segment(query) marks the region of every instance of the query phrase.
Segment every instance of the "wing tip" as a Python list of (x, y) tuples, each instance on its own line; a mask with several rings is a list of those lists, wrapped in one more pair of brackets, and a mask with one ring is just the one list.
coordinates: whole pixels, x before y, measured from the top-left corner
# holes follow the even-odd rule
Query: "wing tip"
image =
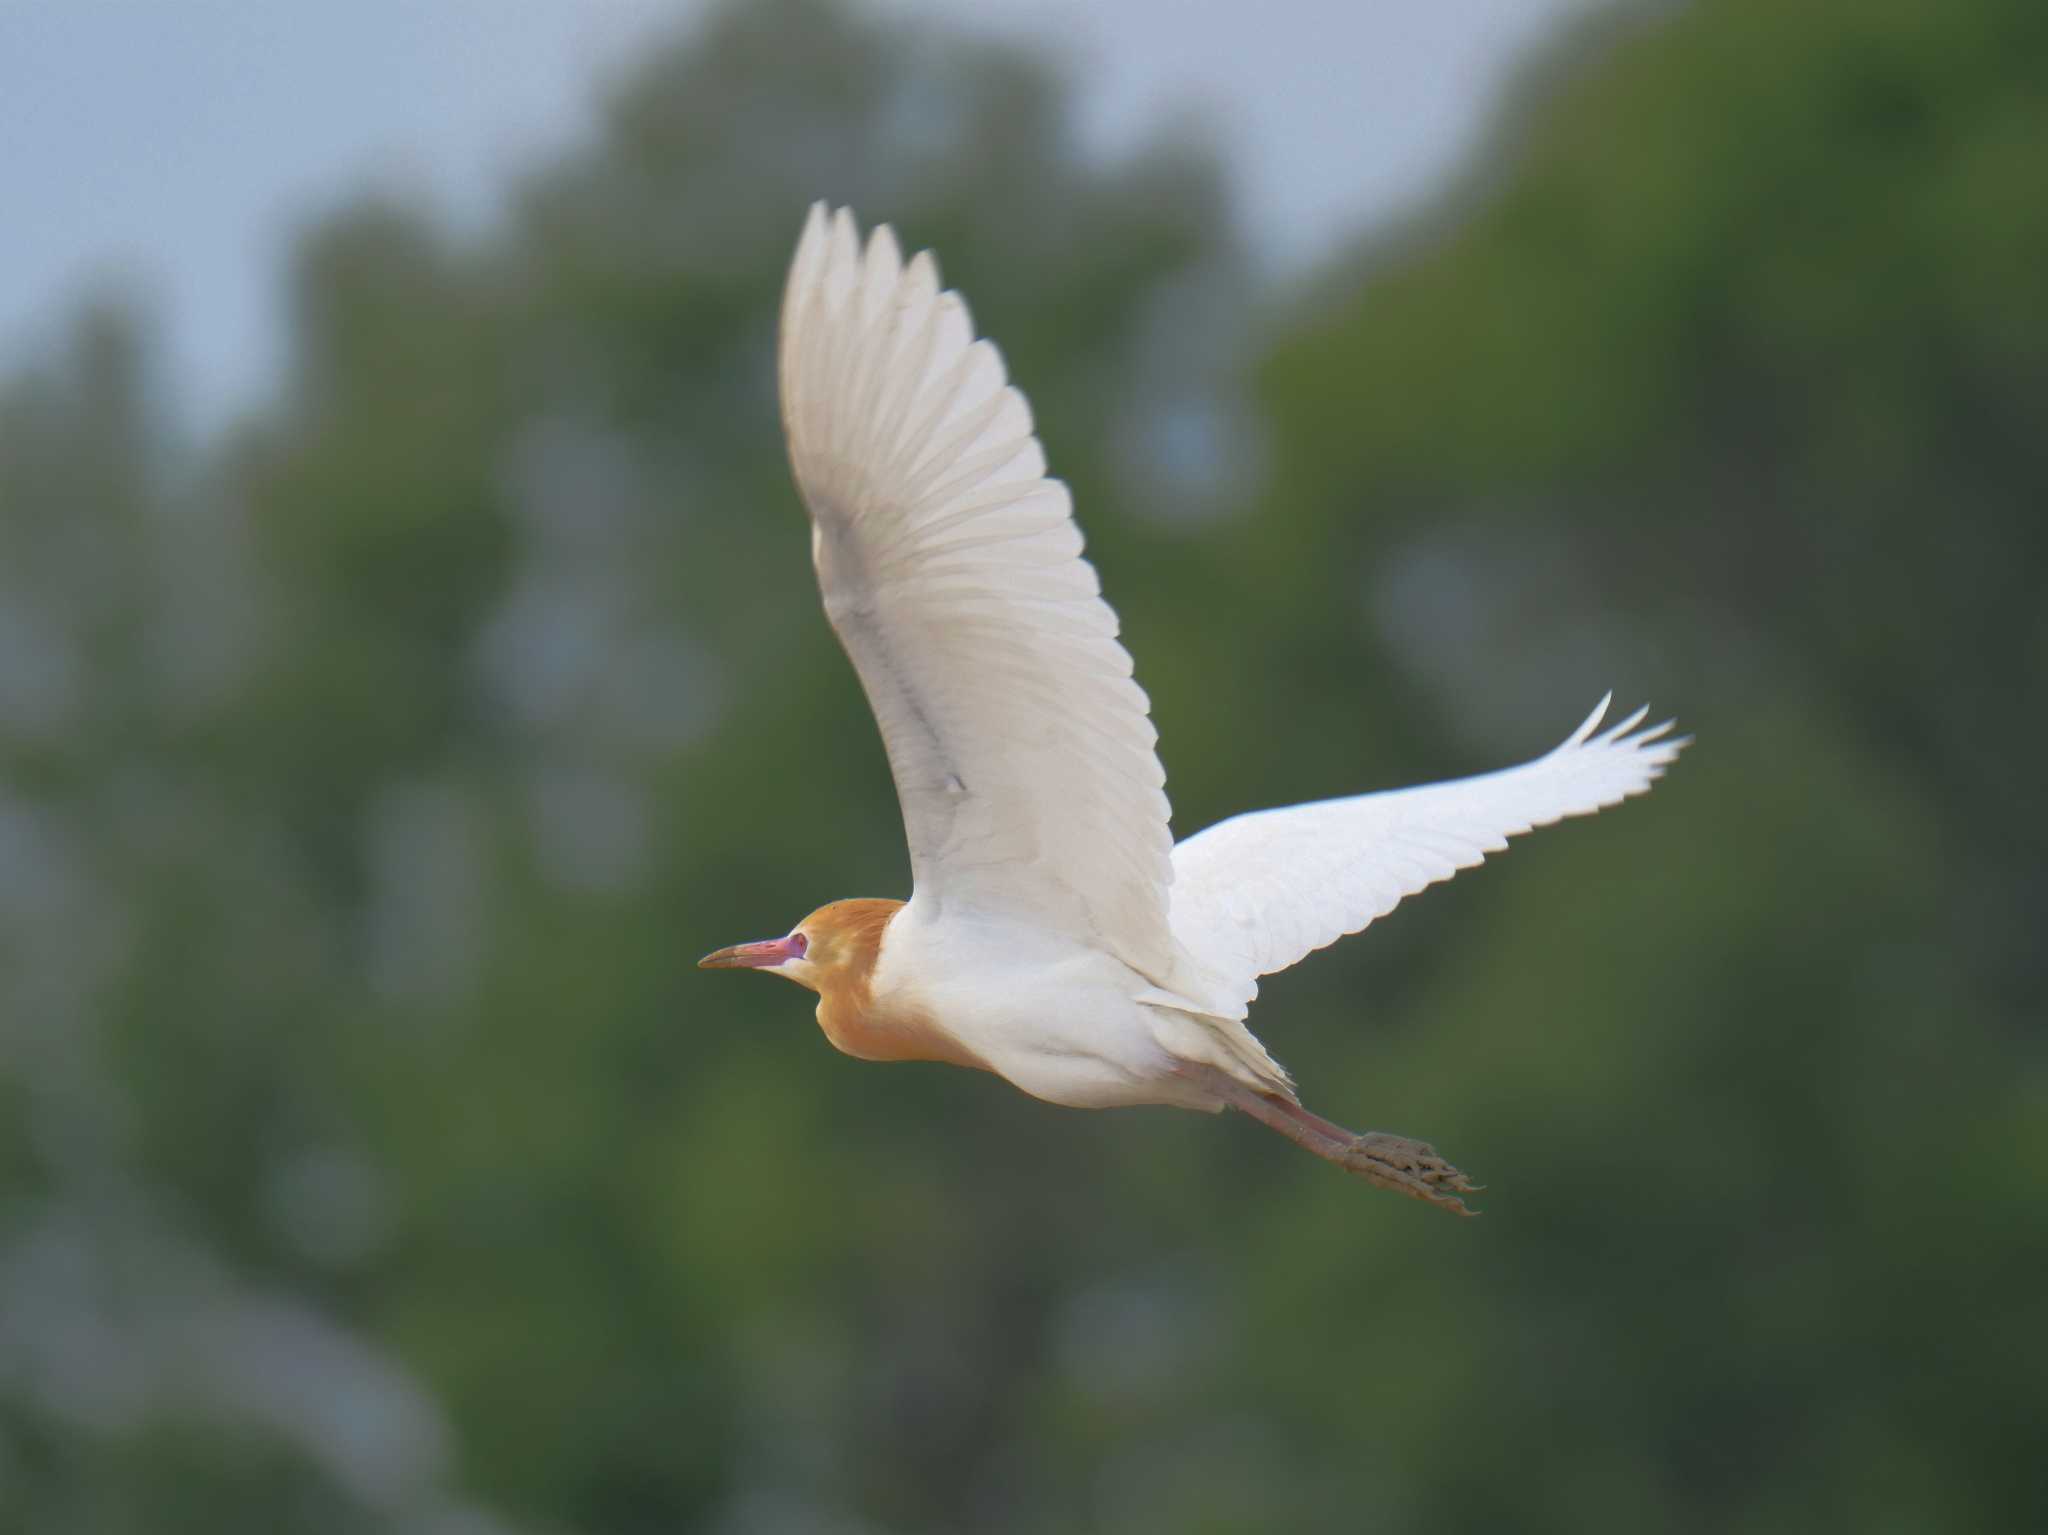
[(874, 226), (869, 233), (867, 248), (869, 260), (894, 273), (899, 273), (903, 264), (899, 242), (892, 226), (886, 222)]
[(1696, 739), (1691, 734), (1665, 739), (1676, 724), (1675, 716), (1644, 727), (1643, 722), (1649, 715), (1649, 705), (1645, 702), (1622, 720), (1595, 734), (1610, 706), (1613, 695), (1611, 689), (1586, 718), (1558, 748), (1561, 752), (1587, 746), (1619, 748), (1668, 761)]
[(796, 247), (799, 260), (807, 249), (823, 243), (833, 247), (836, 255), (899, 269), (906, 265), (897, 233), (889, 222), (877, 223), (862, 237), (859, 217), (850, 205), (835, 205), (827, 198), (815, 198), (808, 204)]
[(1580, 725), (1571, 734), (1562, 745), (1566, 749), (1581, 745), (1588, 739), (1604, 718), (1612, 702), (1613, 694), (1610, 688)]
[(1572, 735), (1551, 753), (1551, 757), (1582, 758), (1603, 781), (1596, 798), (1562, 812), (1555, 820), (1590, 815), (1647, 792), (1694, 741), (1693, 735), (1670, 736), (1676, 719), (1667, 719), (1643, 727), (1649, 708), (1645, 704), (1616, 724), (1594, 734), (1610, 703), (1611, 692)]

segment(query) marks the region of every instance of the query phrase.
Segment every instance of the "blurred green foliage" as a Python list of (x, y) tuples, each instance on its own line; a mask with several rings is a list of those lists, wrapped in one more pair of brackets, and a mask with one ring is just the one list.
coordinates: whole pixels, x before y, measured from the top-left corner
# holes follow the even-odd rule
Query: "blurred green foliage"
[[(490, 235), (460, 241), (418, 210), (364, 201), (308, 233), (293, 274), (293, 364), (276, 401), (203, 450), (168, 438), (146, 328), (115, 305), (80, 316), (68, 348), (0, 392), (0, 1525), (45, 1533), (199, 1530), (2005, 1530), (2048, 1526), (2036, 1441), (2048, 1410), (2048, 1064), (2043, 1060), (2048, 507), (2048, 12), (2023, 0), (1749, 0), (1598, 14), (1534, 64), (1469, 179), (1426, 217), (1263, 308), (1210, 155), (1178, 143), (1102, 168), (1076, 151), (1057, 81), (1015, 52), (781, 0), (731, 10), (621, 83), (592, 145), (524, 182)], [(828, 897), (906, 892), (893, 794), (860, 696), (818, 613), (772, 394), (773, 304), (804, 203), (824, 192), (938, 250), (1033, 399), (1155, 703), (1183, 830), (1237, 809), (1473, 770), (1546, 749), (1608, 684), (1675, 709), (1701, 742), (1649, 801), (1536, 839), (1266, 987), (1255, 1022), (1328, 1114), (1430, 1137), (1494, 1186), (1475, 1225), (1368, 1192), (1241, 1121), (1053, 1110), (976, 1075), (837, 1058), (789, 989), (692, 971), (702, 950), (778, 930)]]

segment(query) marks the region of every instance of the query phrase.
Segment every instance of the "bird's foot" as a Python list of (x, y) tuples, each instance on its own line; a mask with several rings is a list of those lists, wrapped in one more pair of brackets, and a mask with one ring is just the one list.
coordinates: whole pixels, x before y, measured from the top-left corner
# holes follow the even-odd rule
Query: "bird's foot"
[(1381, 1132), (1352, 1135), (1331, 1154), (1329, 1159), (1372, 1184), (1468, 1216), (1477, 1214), (1457, 1194), (1479, 1192), (1481, 1188), (1424, 1142)]
[(1355, 1133), (1304, 1108), (1290, 1093), (1262, 1092), (1205, 1063), (1182, 1061), (1175, 1067), (1179, 1076), (1211, 1093), (1219, 1104), (1240, 1111), (1309, 1151), (1372, 1184), (1466, 1216), (1477, 1215), (1457, 1195), (1482, 1191), (1460, 1170), (1446, 1161), (1427, 1143), (1381, 1132)]

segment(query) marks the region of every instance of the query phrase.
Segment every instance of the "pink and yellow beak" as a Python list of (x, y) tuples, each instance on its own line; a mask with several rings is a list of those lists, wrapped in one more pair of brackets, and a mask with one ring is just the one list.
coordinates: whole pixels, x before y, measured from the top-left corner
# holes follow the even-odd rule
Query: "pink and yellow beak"
[(801, 934), (792, 934), (783, 938), (736, 945), (713, 952), (698, 961), (698, 968), (771, 968), (803, 956), (807, 948), (807, 939)]

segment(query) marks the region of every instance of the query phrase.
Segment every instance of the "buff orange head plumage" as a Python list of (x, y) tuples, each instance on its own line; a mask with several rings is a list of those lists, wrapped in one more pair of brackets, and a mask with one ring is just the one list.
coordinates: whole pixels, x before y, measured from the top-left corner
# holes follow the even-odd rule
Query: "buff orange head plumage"
[(698, 962), (700, 968), (750, 968), (767, 970), (819, 992), (866, 989), (878, 958), (883, 931), (903, 902), (883, 899), (848, 899), (829, 903), (808, 914), (786, 937), (736, 945), (710, 953)]

